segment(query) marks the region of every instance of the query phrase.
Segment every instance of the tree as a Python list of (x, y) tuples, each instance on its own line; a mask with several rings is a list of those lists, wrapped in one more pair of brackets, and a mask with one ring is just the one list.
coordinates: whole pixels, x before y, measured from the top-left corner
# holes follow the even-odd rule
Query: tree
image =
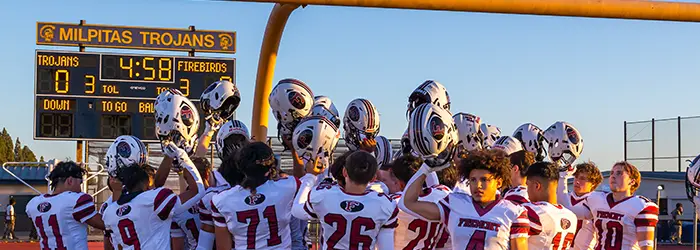
[(22, 161), (22, 146), (18, 136), (16, 139), (14, 150), (14, 161), (18, 162)]
[(8, 162), (14, 160), (13, 148), (12, 141), (11, 137), (5, 128), (4, 127), (1, 134), (0, 132), (0, 163)]
[(35, 155), (31, 149), (29, 149), (29, 147), (25, 145), (22, 149), (20, 162), (21, 161), (26, 162), (36, 162), (37, 160)]
[(40, 158), (39, 162), (45, 162), (45, 161), (43, 156), (40, 156)]

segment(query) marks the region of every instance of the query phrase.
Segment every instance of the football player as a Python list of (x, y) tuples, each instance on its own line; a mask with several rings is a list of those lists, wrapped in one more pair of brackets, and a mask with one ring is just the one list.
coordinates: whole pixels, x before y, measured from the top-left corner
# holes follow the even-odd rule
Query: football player
[(593, 192), (586, 197), (581, 207), (575, 206), (571, 208), (578, 216), (587, 219), (593, 219), (593, 224), (596, 230), (598, 240), (595, 249), (629, 249), (636, 250), (640, 249), (649, 250), (654, 249), (654, 233), (658, 218), (659, 208), (654, 202), (642, 196), (633, 194), (641, 184), (641, 175), (635, 166), (627, 162), (618, 162), (613, 165), (609, 179), (610, 192)]
[(530, 228), (528, 242), (528, 248), (533, 249), (564, 250), (568, 249), (572, 246), (577, 226), (577, 219), (575, 214), (561, 205), (557, 203), (557, 189), (559, 177), (559, 170), (557, 166), (550, 162), (544, 162), (540, 161), (531, 165), (526, 171), (528, 192), (531, 202), (522, 204), (528, 210), (528, 218), (530, 222)]
[[(584, 200), (596, 189), (603, 179), (602, 175), (597, 166), (592, 162), (585, 162), (576, 165), (573, 177), (573, 192), (567, 190), (567, 179), (564, 175), (560, 175), (558, 194), (558, 201), (567, 208), (571, 210), (573, 206), (582, 206)], [(592, 220), (578, 217), (577, 228), (574, 238), (574, 243), (571, 249), (578, 250), (593, 250), (597, 241)]]
[(535, 162), (535, 158), (534, 154), (523, 149), (520, 141), (510, 136), (501, 136), (492, 147), (495, 149), (503, 151), (510, 158), (511, 168), (511, 186), (504, 194), (504, 199), (511, 201), (518, 205), (529, 202), (527, 187), (526, 183), (527, 179), (526, 173), (529, 166)]
[(299, 186), (299, 180), (291, 177), (283, 177), (277, 178), (276, 159), (271, 148), (263, 142), (253, 142), (240, 149), (237, 159), (239, 168), (245, 176), (239, 185), (214, 195), (211, 201), (212, 216), (214, 221), (217, 249), (291, 249), (290, 224), (292, 203)]
[[(451, 245), (449, 241), (449, 234), (447, 234), (443, 224), (439, 220), (429, 221), (413, 215), (401, 208), (398, 216), (399, 224), (395, 232), (394, 244), (397, 249), (404, 249), (408, 250), (417, 249), (451, 249)], [(382, 175), (382, 182), (386, 183), (391, 193), (390, 197), (398, 204), (398, 202), (402, 196), (403, 190), (410, 179), (421, 166), (423, 162), (420, 158), (410, 155), (403, 155), (387, 165), (388, 170), (386, 174)], [(435, 185), (437, 186), (426, 187), (422, 189), (419, 199), (421, 201), (436, 202), (442, 199), (452, 191), (448, 186), (442, 185)], [(452, 185), (457, 181), (453, 177)], [(439, 171), (444, 172), (450, 168)]]
[(451, 238), (453, 249), (527, 249), (527, 241), (529, 225), (526, 209), (509, 201), (503, 199), (497, 195), (497, 190), (508, 184), (510, 177), (510, 165), (506, 155), (502, 151), (486, 150), (471, 153), (461, 160), (459, 168), (463, 176), (468, 176), (472, 196), (462, 193), (451, 193), (437, 203), (418, 200), (425, 180), (425, 174), (436, 169), (435, 168), (422, 167), (409, 182), (402, 201), (407, 209), (429, 220), (441, 220), (446, 226)]
[(378, 193), (367, 189), (368, 184), (375, 176), (377, 169), (377, 162), (373, 155), (360, 149), (348, 155), (342, 172), (345, 179), (345, 186), (341, 187), (332, 183), (323, 182), (312, 190), (316, 182), (316, 175), (324, 170), (312, 161), (307, 163), (307, 173), (302, 179), (302, 187), (295, 200), (292, 212), (295, 217), (306, 220), (319, 219), (321, 223), (324, 249), (375, 249), (394, 249), (394, 230), (397, 226), (398, 207), (387, 195)]
[(124, 186), (125, 190), (115, 205), (111, 205), (106, 208), (103, 216), (107, 230), (111, 230), (113, 236), (119, 237), (117, 242), (124, 243), (115, 249), (170, 249), (170, 229), (173, 215), (181, 213), (190, 208), (204, 195), (204, 189), (202, 179), (184, 150), (176, 146), (173, 142), (169, 142), (163, 149), (164, 154), (168, 155), (185, 169), (183, 176), (190, 189), (183, 191), (178, 197), (169, 189), (160, 187), (153, 189), (155, 170), (146, 164), (133, 164), (119, 170), (118, 176)]
[(48, 176), (52, 190), (52, 194), (44, 194), (33, 198), (27, 203), (26, 212), (40, 236), (41, 249), (67, 249), (88, 250), (87, 239), (87, 225), (105, 231), (105, 226), (95, 207), (92, 196), (81, 191), (81, 185), (83, 181), (83, 176), (88, 173), (83, 167), (71, 161), (58, 163)]

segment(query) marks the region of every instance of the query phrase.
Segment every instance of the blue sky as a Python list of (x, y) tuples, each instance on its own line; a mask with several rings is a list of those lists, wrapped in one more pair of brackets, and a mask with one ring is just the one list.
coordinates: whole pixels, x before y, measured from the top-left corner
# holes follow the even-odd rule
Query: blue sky
[[(557, 120), (567, 121), (575, 125), (583, 135), (585, 144), (582, 159), (594, 160), (606, 171), (614, 161), (623, 159), (623, 121), (698, 115), (700, 111), (692, 96), (700, 90), (700, 24), (687, 23), (492, 14), (310, 6), (293, 12), (282, 39), (275, 79), (294, 77), (305, 81), (315, 93), (330, 96), (342, 113), (351, 99), (362, 97), (373, 101), (381, 114), (381, 134), (393, 138), (399, 137), (406, 126), (405, 110), (407, 95), (425, 79), (435, 79), (446, 86), (452, 98), (452, 112), (472, 112), (509, 135), (520, 123), (531, 122), (544, 129)], [(0, 63), (1, 87), (0, 98), (4, 113), (0, 125), (34, 149), (37, 154), (57, 158), (74, 157), (75, 142), (32, 141), (34, 49), (75, 49), (66, 47), (55, 48), (35, 45), (35, 21), (76, 22), (83, 18), (87, 23), (182, 28), (194, 25), (199, 29), (232, 30), (237, 31), (237, 83), (244, 97), (237, 117), (250, 124), (255, 76), (262, 37), (272, 4), (258, 3), (185, 1), (28, 1), (2, 2), (0, 9), (2, 59)], [(685, 151), (700, 150), (690, 147), (700, 134), (684, 138)], [(670, 142), (657, 146), (657, 152), (674, 145)], [(647, 164), (640, 164), (641, 169), (651, 169)], [(674, 170), (672, 163), (665, 169)], [(206, 56), (223, 56), (212, 54), (200, 54)]]

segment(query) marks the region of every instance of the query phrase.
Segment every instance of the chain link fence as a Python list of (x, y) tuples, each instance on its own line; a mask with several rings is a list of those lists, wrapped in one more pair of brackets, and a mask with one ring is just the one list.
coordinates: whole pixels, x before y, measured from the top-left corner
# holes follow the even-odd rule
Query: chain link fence
[(655, 119), (640, 121), (624, 122), (624, 159), (635, 165), (642, 171), (676, 171), (680, 172), (684, 171), (688, 164), (686, 161), (691, 160), (700, 153), (700, 145), (693, 140), (700, 137), (700, 116), (695, 116), (691, 117), (682, 117), (659, 119)]

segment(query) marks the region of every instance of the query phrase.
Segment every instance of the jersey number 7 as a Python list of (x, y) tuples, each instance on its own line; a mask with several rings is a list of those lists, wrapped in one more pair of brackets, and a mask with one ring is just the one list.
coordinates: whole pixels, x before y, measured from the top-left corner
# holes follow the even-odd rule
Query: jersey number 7
[[(238, 222), (243, 223), (248, 223), (247, 234), (247, 249), (255, 249), (257, 230), (260, 220), (258, 209), (250, 209), (252, 210), (240, 211), (236, 213)], [(267, 246), (274, 246), (282, 243), (281, 235), (280, 237), (279, 232), (278, 222), (274, 205), (272, 205), (265, 208), (263, 212), (263, 217), (268, 220), (268, 225), (269, 229), (270, 237), (267, 241)]]

